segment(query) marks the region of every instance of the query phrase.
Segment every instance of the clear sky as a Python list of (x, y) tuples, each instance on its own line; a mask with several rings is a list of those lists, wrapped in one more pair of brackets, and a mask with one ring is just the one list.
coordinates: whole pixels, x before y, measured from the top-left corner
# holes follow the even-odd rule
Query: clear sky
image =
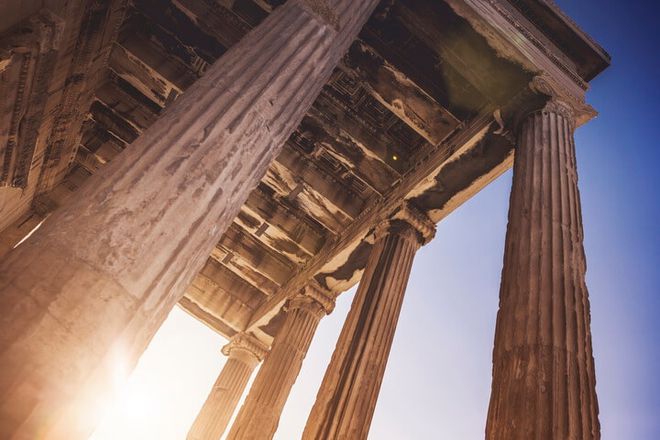
[[(603, 440), (660, 440), (660, 196), (660, 146), (660, 87), (660, 37), (657, 24), (660, 2), (636, 0), (557, 0), (558, 4), (612, 55), (613, 66), (594, 81), (587, 100), (601, 112), (598, 118), (578, 130), (576, 138), (588, 267), (587, 280), (591, 296), (593, 337)], [(509, 171), (438, 225), (437, 238), (417, 254), (369, 438), (377, 440), (482, 439), (490, 389), (491, 359), (511, 176)], [(220, 349), (224, 340), (180, 310), (175, 309), (148, 349), (122, 395), (95, 434), (92, 440), (182, 440), (224, 362)], [(280, 440), (298, 440), (352, 299), (352, 290), (341, 296), (335, 312), (322, 321), (298, 380), (285, 409), (276, 438)]]

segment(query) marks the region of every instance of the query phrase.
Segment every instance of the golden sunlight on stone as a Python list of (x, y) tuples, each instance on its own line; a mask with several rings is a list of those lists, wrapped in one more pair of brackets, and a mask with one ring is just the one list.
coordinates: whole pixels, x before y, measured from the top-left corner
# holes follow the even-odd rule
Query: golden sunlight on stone
[[(226, 342), (223, 338), (177, 307), (171, 313), (143, 355), (134, 371), (117, 391), (117, 397), (109, 404), (100, 424), (89, 440), (136, 440), (184, 438), (204, 399), (224, 361), (219, 348)], [(122, 362), (118, 362), (117, 374), (118, 380), (122, 375)]]
[[(610, 56), (549, 0), (106, 0), (0, 0), (0, 440), (99, 440), (246, 440), (297, 439), (284, 431), (299, 425), (304, 439), (367, 440), (417, 251), (433, 240), (437, 225), (511, 167), (514, 171), (494, 355), (493, 386), (486, 438), (493, 440), (516, 438), (600, 438), (574, 133), (597, 113), (585, 100), (589, 82), (610, 65)], [(316, 366), (309, 351), (343, 295), (356, 285), (357, 290), (339, 336), (323, 344), (333, 354)], [(305, 367), (318, 373), (317, 382), (306, 387), (317, 399), (296, 411), (296, 421), (281, 419)]]

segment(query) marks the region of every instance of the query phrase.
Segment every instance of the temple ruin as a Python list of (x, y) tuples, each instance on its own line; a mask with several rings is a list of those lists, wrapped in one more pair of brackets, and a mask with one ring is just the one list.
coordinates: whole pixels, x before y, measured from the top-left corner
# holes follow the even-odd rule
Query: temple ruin
[[(0, 3), (0, 439), (86, 439), (98, 418), (95, 401), (114, 387), (113, 366), (120, 357), (132, 368), (165, 318), (176, 304), (230, 341), (221, 351), (228, 359), (188, 435), (189, 440), (217, 440), (226, 431), (230, 440), (271, 439), (320, 319), (332, 312), (337, 295), (360, 283), (305, 428), (303, 440), (366, 440), (415, 252), (435, 237), (435, 225), (510, 167), (514, 168), (495, 343), (492, 388), (486, 439), (600, 439), (573, 131), (597, 114), (584, 100), (590, 81), (610, 65), (609, 55), (550, 0), (8, 0)], [(261, 363), (252, 387), (245, 389), (255, 367)], [(236, 407), (244, 391), (248, 396), (240, 409)]]

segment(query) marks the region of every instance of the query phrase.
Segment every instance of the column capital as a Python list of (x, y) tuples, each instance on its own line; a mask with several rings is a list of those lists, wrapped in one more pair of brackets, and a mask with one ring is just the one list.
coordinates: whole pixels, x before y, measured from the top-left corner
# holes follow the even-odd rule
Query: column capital
[(321, 20), (332, 27), (336, 30), (339, 30), (340, 26), (340, 20), (335, 10), (336, 7), (331, 6), (327, 0), (298, 0), (298, 2), (302, 8), (308, 11)]
[(396, 232), (403, 233), (408, 230), (411, 235), (412, 234), (420, 246), (428, 243), (435, 237), (436, 227), (432, 220), (425, 214), (413, 206), (408, 202), (404, 202), (388, 219), (380, 223), (376, 228), (374, 232), (377, 240), (385, 234)]
[(258, 361), (262, 361), (268, 351), (268, 347), (256, 338), (250, 334), (242, 332), (235, 335), (227, 344), (222, 347), (222, 353), (227, 356), (230, 356), (235, 350), (239, 350), (243, 352), (247, 352), (255, 357)]
[(331, 291), (323, 287), (317, 281), (313, 280), (302, 288), (298, 294), (290, 300), (286, 306), (289, 311), (295, 308), (308, 310), (316, 314), (320, 317), (331, 313), (334, 309), (336, 295)]
[(529, 84), (529, 89), (533, 96), (522, 107), (522, 121), (527, 115), (543, 111), (557, 113), (561, 115), (571, 122), (573, 127), (582, 125), (597, 116), (597, 111), (591, 106), (585, 102), (583, 97), (578, 97), (569, 92), (545, 75), (536, 75)]

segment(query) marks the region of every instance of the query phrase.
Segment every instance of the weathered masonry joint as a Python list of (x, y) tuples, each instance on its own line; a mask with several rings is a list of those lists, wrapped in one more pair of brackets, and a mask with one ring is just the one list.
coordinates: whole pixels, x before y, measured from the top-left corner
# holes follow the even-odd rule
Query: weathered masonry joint
[[(357, 293), (305, 428), (303, 439), (366, 439), (385, 369), (415, 252), (434, 237), (436, 224), (507, 169), (514, 169), (495, 344), (492, 391), (486, 435), (489, 439), (547, 438), (598, 439), (600, 435), (573, 132), (597, 114), (584, 100), (589, 82), (609, 65), (609, 55), (551, 2), (543, 0), (111, 0), (42, 1), (9, 1), (0, 4), (0, 438), (85, 439), (100, 415), (92, 410), (112, 392), (117, 361), (133, 367), (170, 310), (177, 304), (230, 342), (222, 349), (227, 361), (189, 432), (188, 439), (271, 439), (321, 318), (333, 311), (335, 298), (359, 282)], [(252, 388), (245, 387), (259, 364)]]

